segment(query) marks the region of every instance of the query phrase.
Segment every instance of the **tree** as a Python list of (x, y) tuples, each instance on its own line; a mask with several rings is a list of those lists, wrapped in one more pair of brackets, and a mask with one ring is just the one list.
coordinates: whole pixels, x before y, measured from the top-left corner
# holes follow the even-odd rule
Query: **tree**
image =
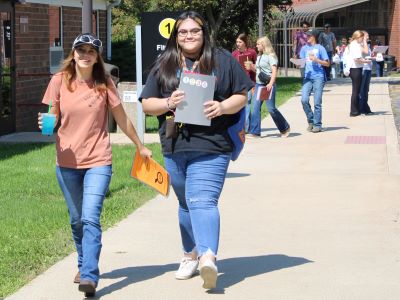
[[(198, 11), (206, 18), (210, 28), (212, 39), (219, 45), (228, 49), (231, 49), (237, 36), (241, 32), (246, 32), (253, 36), (256, 36), (258, 15), (258, 0), (226, 0), (222, 1), (214, 0), (158, 0), (156, 7), (157, 10), (183, 10), (192, 9)], [(272, 7), (282, 4), (291, 5), (293, 1), (281, 0), (263, 0), (264, 10), (264, 19), (267, 23), (271, 14)]]
[[(182, 11), (190, 9), (196, 10), (204, 16), (208, 22), (212, 39), (220, 46), (229, 50), (233, 49), (237, 35), (241, 32), (246, 32), (255, 40), (258, 34), (258, 0), (153, 0), (123, 0), (120, 6), (113, 9), (113, 58), (112, 62), (120, 67), (120, 75), (122, 80), (134, 80), (135, 76), (135, 67), (133, 63), (135, 60), (135, 27), (140, 21), (140, 13), (148, 11)], [(273, 7), (284, 3), (288, 5), (292, 4), (292, 0), (263, 0), (264, 10), (264, 25), (268, 32), (268, 23), (272, 15)]]

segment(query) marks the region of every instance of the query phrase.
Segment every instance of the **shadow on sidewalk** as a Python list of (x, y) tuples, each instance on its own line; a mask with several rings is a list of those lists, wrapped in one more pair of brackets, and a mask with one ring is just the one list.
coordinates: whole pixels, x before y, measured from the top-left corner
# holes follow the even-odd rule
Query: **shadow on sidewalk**
[(101, 275), (101, 278), (114, 279), (121, 279), (121, 280), (97, 291), (96, 294), (96, 299), (101, 297), (114, 292), (132, 284), (150, 279), (163, 275), (164, 273), (177, 270), (180, 264), (174, 263), (175, 264), (145, 266), (129, 267), (115, 270)]
[(273, 254), (271, 255), (267, 255), (251, 257), (240, 257), (224, 259), (218, 261), (218, 270), (224, 274), (218, 276), (218, 281), (217, 288), (209, 291), (209, 293), (216, 294), (225, 294), (225, 289), (238, 283), (250, 277), (252, 277), (278, 270), (297, 266), (308, 263), (314, 262), (301, 257), (292, 257), (280, 254)]
[[(292, 257), (280, 254), (274, 254), (272, 255), (267, 255), (251, 257), (239, 257), (224, 259), (218, 261), (218, 269), (222, 274), (218, 276), (218, 281), (217, 288), (208, 292), (215, 294), (225, 294), (225, 289), (238, 283), (248, 278), (278, 270), (293, 267), (312, 262), (310, 260), (300, 257)], [(129, 285), (142, 281), (151, 279), (162, 275), (167, 272), (178, 270), (179, 264), (175, 263), (173, 264), (130, 267), (115, 270), (101, 275), (102, 279), (121, 279), (121, 280), (97, 291), (96, 294), (96, 299), (124, 288)]]

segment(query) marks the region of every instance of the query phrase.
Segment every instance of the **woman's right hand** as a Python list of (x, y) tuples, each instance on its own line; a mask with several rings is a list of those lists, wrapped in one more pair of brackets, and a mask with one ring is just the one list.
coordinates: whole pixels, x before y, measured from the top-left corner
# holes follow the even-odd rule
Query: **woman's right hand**
[(42, 129), (42, 115), (39, 111), (38, 116), (38, 125), (39, 129)]
[(167, 104), (168, 108), (173, 109), (174, 109), (177, 107), (184, 97), (185, 93), (183, 91), (179, 90), (175, 90), (167, 100)]

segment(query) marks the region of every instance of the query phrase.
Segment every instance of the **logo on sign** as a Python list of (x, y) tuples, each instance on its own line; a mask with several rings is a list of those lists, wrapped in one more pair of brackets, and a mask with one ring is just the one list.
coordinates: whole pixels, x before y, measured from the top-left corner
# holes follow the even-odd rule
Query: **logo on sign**
[(166, 39), (169, 39), (170, 36), (175, 23), (176, 22), (175, 19), (170, 18), (166, 18), (162, 20), (159, 25), (159, 32), (162, 37)]
[(208, 84), (206, 81), (203, 81), (199, 79), (197, 80), (193, 78), (190, 78), (186, 76), (184, 76), (182, 80), (182, 82), (186, 84), (191, 84), (189, 85), (205, 88), (207, 88)]

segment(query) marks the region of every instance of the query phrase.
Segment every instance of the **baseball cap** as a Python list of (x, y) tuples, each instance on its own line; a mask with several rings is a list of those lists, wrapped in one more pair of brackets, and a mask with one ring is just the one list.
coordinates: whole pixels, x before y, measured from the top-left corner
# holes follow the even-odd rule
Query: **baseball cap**
[(311, 29), (305, 32), (307, 34), (305, 35), (309, 35), (312, 36), (310, 35), (317, 37), (319, 35), (319, 31), (315, 29)]
[(74, 49), (79, 46), (87, 44), (95, 48), (98, 53), (101, 53), (103, 49), (101, 40), (89, 33), (85, 33), (83, 34), (79, 34), (75, 39), (72, 46), (72, 49)]
[(332, 26), (328, 23), (327, 23), (323, 26), (326, 28), (330, 27)]

